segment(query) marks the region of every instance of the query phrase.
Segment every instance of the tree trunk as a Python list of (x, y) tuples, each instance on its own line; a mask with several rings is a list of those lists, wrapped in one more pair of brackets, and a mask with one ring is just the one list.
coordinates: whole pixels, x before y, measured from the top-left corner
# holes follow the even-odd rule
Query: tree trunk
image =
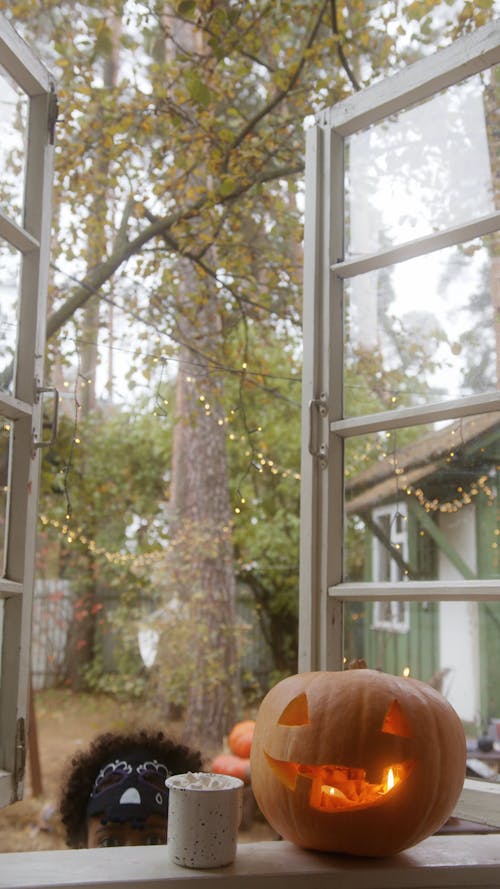
[(182, 545), (185, 559), (189, 559), (192, 586), (188, 593), (191, 598), (191, 613), (199, 630), (195, 639), (196, 651), (190, 653), (194, 664), (188, 695), (184, 735), (184, 742), (210, 750), (219, 748), (223, 738), (234, 722), (238, 713), (239, 677), (235, 623), (235, 582), (231, 533), (232, 515), (230, 502), (224, 414), (222, 403), (223, 386), (221, 378), (215, 375), (206, 356), (221, 338), (214, 295), (207, 286), (200, 294), (200, 285), (190, 265), (183, 263), (183, 277), (186, 296), (190, 306), (179, 322), (179, 337), (182, 342), (176, 388), (176, 421), (174, 431), (171, 499), (172, 545), (174, 552)]
[(94, 656), (96, 629), (96, 617), (98, 610), (96, 606), (95, 571), (95, 563), (91, 552), (82, 553), (81, 576), (79, 580), (73, 582), (78, 591), (73, 604), (73, 617), (69, 628), (66, 649), (67, 668), (66, 672), (67, 678), (73, 691), (82, 691), (86, 688), (85, 669), (91, 662)]
[[(239, 698), (239, 674), (236, 632), (235, 583), (231, 529), (232, 522), (223, 402), (223, 381), (214, 372), (208, 356), (219, 355), (222, 345), (221, 327), (217, 306), (218, 294), (207, 280), (198, 277), (190, 261), (179, 259), (179, 276), (182, 282), (181, 305), (178, 310), (176, 339), (179, 343), (179, 367), (176, 384), (176, 413), (173, 440), (172, 479), (170, 495), (170, 542), (166, 568), (170, 594), (182, 599), (189, 626), (183, 642), (190, 650), (181, 655), (189, 671), (183, 741), (202, 749), (205, 755), (220, 748), (224, 736), (237, 718)], [(168, 60), (186, 52), (207, 53), (202, 33), (195, 25), (172, 14), (172, 5), (165, 2), (160, 18), (164, 29), (160, 55)], [(162, 687), (168, 686), (168, 665), (161, 679)], [(183, 641), (178, 638), (170, 641), (175, 651)], [(204, 182), (204, 171), (200, 168), (194, 178)], [(164, 645), (169, 645), (168, 632)]]

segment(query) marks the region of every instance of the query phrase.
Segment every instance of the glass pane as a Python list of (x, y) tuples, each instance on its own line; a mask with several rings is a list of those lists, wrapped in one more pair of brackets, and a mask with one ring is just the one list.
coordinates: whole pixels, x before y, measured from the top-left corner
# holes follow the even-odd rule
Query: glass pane
[(348, 660), (363, 658), (369, 667), (398, 675), (409, 675), (427, 682), (439, 671), (439, 621), (440, 603), (394, 602), (389, 601), (377, 602), (366, 601), (347, 604), (345, 609), (344, 628), (345, 653)]
[(25, 144), (28, 113), (28, 98), (11, 79), (0, 65), (0, 124), (2, 136), (0, 143), (0, 205), (9, 218), (21, 225), (23, 216), (24, 172), (25, 158)]
[(21, 259), (20, 254), (13, 250), (4, 240), (0, 239), (0, 389), (12, 394), (14, 383), (14, 363), (18, 331), (18, 301)]
[[(482, 747), (497, 751), (496, 758), (483, 757), (484, 766), (493, 770), (492, 775), (478, 775), (495, 779), (498, 769), (498, 753), (500, 749), (500, 689), (497, 672), (500, 654), (500, 602), (365, 602), (349, 603), (345, 608), (344, 629), (346, 661), (362, 657), (369, 667), (398, 675), (407, 675), (429, 683), (439, 690), (457, 710), (466, 730), (470, 759), (481, 757), (483, 752), (477, 745), (480, 738)], [(406, 614), (407, 621), (403, 631), (398, 625), (396, 605), (400, 615)], [(392, 613), (393, 624), (379, 620)]]
[(12, 444), (13, 432), (13, 422), (0, 415), (0, 568), (1, 576), (5, 576), (5, 561), (7, 534), (7, 526), (6, 528), (9, 483), (10, 463), (10, 456)]
[(488, 236), (353, 278), (345, 281), (345, 354), (344, 405), (345, 416), (353, 416), (405, 406), (416, 406), (444, 399), (496, 391), (500, 366), (500, 328), (496, 320), (498, 259), (495, 254), (494, 237)]
[(496, 209), (491, 169), (498, 147), (498, 135), (493, 125), (498, 102), (498, 88), (493, 81), (494, 71), (489, 71), (454, 86), (426, 101), (349, 138), (346, 151), (347, 189), (346, 249), (348, 258), (370, 253), (490, 214)]
[(500, 723), (500, 687), (496, 670), (500, 659), (500, 602), (471, 602), (405, 601), (404, 594), (406, 581), (454, 581), (500, 579), (500, 411), (438, 423), (360, 436), (346, 440), (345, 480), (346, 514), (344, 578), (348, 581), (385, 582), (404, 598), (400, 601), (387, 596), (378, 601), (348, 602), (345, 609), (344, 638), (347, 661), (363, 657), (370, 667), (401, 675), (410, 675), (434, 685), (450, 700), (465, 724), (472, 759), (482, 755), (477, 746), (479, 737), (482, 744), (500, 744), (497, 727)]
[(345, 455), (346, 526), (344, 548), (346, 554), (345, 577), (346, 581), (375, 581), (404, 585), (405, 580), (458, 580), (478, 578), (500, 578), (500, 513), (498, 491), (500, 476), (500, 412), (454, 420), (450, 423), (413, 427), (361, 436), (347, 440)]

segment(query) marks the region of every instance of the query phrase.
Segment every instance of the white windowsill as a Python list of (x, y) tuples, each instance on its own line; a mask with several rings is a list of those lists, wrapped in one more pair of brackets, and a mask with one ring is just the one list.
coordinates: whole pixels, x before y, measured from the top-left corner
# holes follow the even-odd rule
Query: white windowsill
[(51, 851), (20, 853), (6, 853), (0, 856), (0, 889), (125, 889), (188, 889), (192, 886), (204, 889), (255, 889), (401, 889), (460, 889), (497, 889), (500, 885), (500, 834), (476, 835), (433, 836), (413, 848), (390, 859), (360, 859), (304, 851), (284, 841), (273, 841), (239, 845), (235, 863), (223, 869), (198, 871), (181, 868), (169, 862), (165, 847), (134, 847), (73, 851)]

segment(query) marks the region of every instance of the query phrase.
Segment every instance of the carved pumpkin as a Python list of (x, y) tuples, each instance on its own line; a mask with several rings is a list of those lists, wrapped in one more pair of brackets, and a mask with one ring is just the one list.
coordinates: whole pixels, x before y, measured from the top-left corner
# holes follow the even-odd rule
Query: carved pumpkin
[(265, 697), (258, 711), (251, 751), (251, 782), (256, 801), (269, 823), (283, 837), (305, 848), (367, 856), (388, 856), (409, 847), (435, 832), (449, 817), (461, 791), (465, 775), (466, 743), (460, 719), (447, 700), (426, 683), (367, 669), (338, 672), (314, 672), (298, 674), (280, 681)]

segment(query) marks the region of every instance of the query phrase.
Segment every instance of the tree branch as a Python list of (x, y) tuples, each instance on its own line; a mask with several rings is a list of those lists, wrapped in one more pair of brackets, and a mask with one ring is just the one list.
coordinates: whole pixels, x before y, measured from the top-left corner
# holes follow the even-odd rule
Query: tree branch
[(286, 88), (277, 91), (273, 98), (262, 108), (257, 112), (236, 136), (228, 150), (225, 161), (226, 167), (230, 155), (241, 144), (248, 134), (254, 130), (260, 122), (263, 119), (269, 114), (287, 97), (294, 87), (305, 64), (306, 51), (311, 47), (322, 21), (327, 6), (328, 0), (324, 0), (321, 6), (317, 17), (305, 46), (304, 46), (299, 60)]
[[(61, 307), (50, 315), (47, 321), (46, 335), (49, 340), (73, 315), (78, 309), (83, 307), (90, 297), (98, 292), (104, 283), (125, 263), (133, 256), (138, 253), (145, 244), (157, 237), (166, 237), (170, 229), (183, 220), (190, 219), (211, 202), (206, 193), (190, 205), (174, 214), (156, 219), (132, 240), (128, 241), (123, 228), (126, 212), (115, 243), (115, 248), (110, 257), (89, 271), (75, 291)], [(212, 203), (223, 205), (236, 199), (256, 185), (297, 174), (303, 171), (304, 165), (301, 160), (294, 166), (269, 170), (252, 180), (244, 183), (228, 196), (222, 196)], [(178, 245), (172, 240), (172, 245), (183, 255)]]
[[(337, 53), (342, 66), (344, 69), (352, 85), (356, 91), (360, 91), (361, 87), (350, 67), (342, 45), (339, 40), (337, 43)], [(336, 37), (340, 36), (338, 25), (336, 0), (330, 0), (331, 20), (333, 33)]]

